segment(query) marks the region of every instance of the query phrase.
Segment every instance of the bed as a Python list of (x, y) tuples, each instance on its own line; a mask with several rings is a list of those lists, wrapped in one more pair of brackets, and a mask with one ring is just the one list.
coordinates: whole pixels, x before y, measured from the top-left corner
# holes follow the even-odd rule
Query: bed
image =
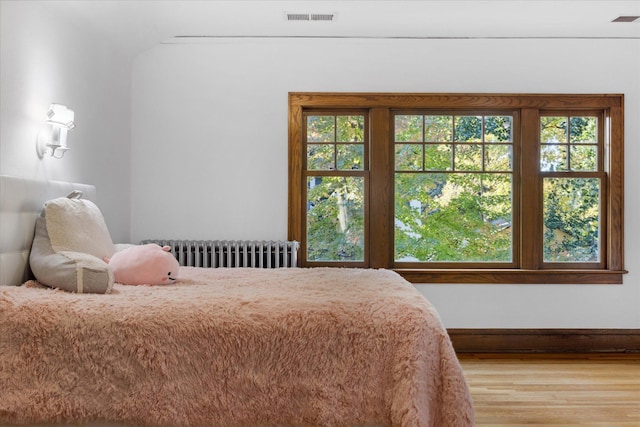
[[(129, 286), (115, 283), (110, 294), (78, 294), (47, 288), (29, 277), (23, 255), (7, 256), (3, 253), (20, 253), (24, 238), (6, 240), (3, 233), (1, 265), (3, 285), (0, 289), (0, 416), (1, 426), (67, 423), (88, 425), (193, 426), (324, 425), (473, 426), (473, 408), (466, 382), (448, 336), (431, 304), (411, 285), (391, 270), (312, 268), (267, 269), (182, 267), (177, 283), (163, 286)], [(28, 199), (57, 196), (75, 185), (56, 185), (57, 191), (25, 192)], [(40, 204), (45, 200), (6, 204), (2, 201), (1, 219), (10, 218), (6, 210), (21, 211), (17, 206)], [(3, 197), (19, 198), (12, 192), (22, 184), (6, 184), (7, 177), (2, 177)], [(96, 196), (92, 186), (82, 188), (91, 198)]]

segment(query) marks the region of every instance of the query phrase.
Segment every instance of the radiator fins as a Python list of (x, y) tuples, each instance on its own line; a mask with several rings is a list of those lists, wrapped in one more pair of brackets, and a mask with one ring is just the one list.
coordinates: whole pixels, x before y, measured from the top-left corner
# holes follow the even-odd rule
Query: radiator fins
[(155, 243), (161, 246), (169, 246), (172, 253), (176, 258), (181, 266), (186, 266), (210, 268), (238, 268), (242, 267), (253, 268), (282, 268), (297, 267), (297, 253), (300, 243), (296, 241), (248, 241), (226, 240), (213, 240), (205, 241), (148, 239), (141, 242), (141, 244)]

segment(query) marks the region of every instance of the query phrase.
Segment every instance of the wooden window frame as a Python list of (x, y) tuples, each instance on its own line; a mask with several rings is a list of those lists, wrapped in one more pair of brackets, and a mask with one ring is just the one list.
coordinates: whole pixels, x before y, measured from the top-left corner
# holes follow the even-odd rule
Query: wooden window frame
[[(607, 184), (607, 167), (604, 160), (605, 156), (604, 144), (598, 144), (596, 171), (573, 171), (569, 170), (556, 172), (546, 171), (539, 171), (539, 186), (542, 189), (545, 178), (598, 178), (601, 182), (601, 199), (603, 202), (600, 211), (601, 224), (607, 224), (608, 219), (607, 204), (608, 206), (607, 195), (608, 191)], [(600, 248), (602, 258), (599, 262), (583, 263), (576, 262), (567, 264), (544, 261), (542, 253), (540, 255), (543, 268), (557, 269), (576, 268), (587, 269), (591, 268), (596, 269), (606, 269), (606, 257), (607, 249), (606, 244), (608, 231), (607, 227), (602, 227), (601, 231)], [(556, 111), (540, 110), (540, 116), (568, 116), (575, 117), (581, 115), (596, 116), (600, 124), (597, 130), (597, 140), (606, 142), (604, 131), (605, 118), (601, 111), (562, 110)]]
[[(307, 110), (368, 110), (369, 117), (369, 198), (366, 210), (369, 234), (367, 238), (368, 263), (364, 267), (393, 269), (412, 283), (496, 283), (621, 284), (624, 273), (624, 183), (624, 94), (443, 94), (405, 93), (289, 93), (288, 138), (289, 149), (288, 162), (288, 239), (304, 242), (304, 213), (305, 192), (304, 175), (303, 112)], [(520, 256), (518, 268), (395, 268), (393, 257), (393, 145), (391, 139), (390, 119), (392, 110), (409, 110), (413, 109), (490, 110), (517, 110), (519, 114), (519, 129), (513, 129), (520, 134), (519, 156), (522, 160), (519, 169), (520, 187), (533, 197), (519, 197), (517, 208), (520, 212), (520, 235), (525, 236), (516, 251)], [(603, 220), (603, 253), (602, 268), (582, 268), (572, 264), (572, 268), (560, 268), (543, 264), (541, 248), (542, 228), (540, 211), (542, 204), (542, 179), (539, 169), (539, 116), (547, 111), (566, 111), (569, 115), (582, 111), (601, 111), (605, 122), (602, 128), (604, 143), (603, 168), (604, 174), (603, 205), (606, 210)], [(303, 252), (300, 266), (305, 267), (318, 265), (307, 262)], [(350, 262), (338, 265), (353, 266)]]
[[(512, 215), (513, 219), (512, 230), (512, 260), (508, 262), (464, 262), (464, 267), (460, 267), (460, 262), (441, 261), (437, 262), (429, 262), (429, 270), (472, 269), (479, 269), (486, 270), (494, 267), (498, 269), (514, 268), (517, 261), (520, 257), (520, 222), (519, 205), (514, 202)], [(513, 109), (493, 110), (473, 110), (469, 109), (461, 110), (435, 110), (429, 109), (428, 114), (459, 116), (474, 116), (479, 115), (486, 116), (494, 114), (511, 116), (513, 120), (512, 129), (513, 137), (509, 144), (513, 146), (512, 159), (519, 159), (518, 146), (518, 133), (514, 131), (519, 124), (518, 111)], [(510, 172), (513, 180), (513, 199), (518, 200), (520, 196), (519, 176), (516, 172), (516, 168), (514, 164)], [(394, 269), (399, 270), (415, 269), (415, 265), (421, 262), (393, 261)], [(391, 118), (399, 114), (426, 114), (425, 110), (411, 110), (405, 111), (391, 110)], [(443, 174), (456, 173), (454, 165), (451, 171), (442, 171)], [(453, 141), (452, 145), (466, 144), (469, 142)], [(395, 142), (392, 129), (390, 144), (393, 146)], [(467, 173), (487, 173), (480, 170), (474, 170)], [(393, 175), (397, 172), (392, 165)], [(422, 264), (416, 268), (420, 269), (424, 268)], [(392, 157), (395, 155), (392, 150)]]
[[(306, 205), (308, 196), (308, 191), (306, 183), (308, 177), (315, 176), (338, 177), (336, 176), (362, 178), (364, 186), (364, 194), (365, 200), (369, 200), (370, 178), (369, 167), (370, 169), (370, 145), (368, 141), (370, 133), (369, 128), (368, 110), (346, 109), (334, 109), (329, 111), (325, 110), (306, 109), (302, 114), (302, 119), (305, 123), (305, 117), (312, 115), (343, 116), (348, 115), (360, 115), (364, 116), (364, 128), (365, 136), (363, 141), (364, 149), (364, 157), (363, 168), (355, 170), (333, 169), (325, 170), (307, 169), (307, 156), (303, 153), (302, 170), (302, 182), (301, 186), (302, 194), (302, 203)], [(342, 266), (347, 265), (356, 268), (369, 267), (369, 245), (366, 244), (370, 235), (369, 224), (370, 213), (368, 204), (365, 202), (364, 213), (364, 225), (363, 229), (365, 236), (364, 259), (360, 261), (309, 261), (305, 263), (319, 267)], [(304, 254), (304, 260), (306, 260), (307, 248), (307, 221), (301, 221), (301, 231), (300, 235), (305, 237), (301, 239), (296, 239), (300, 244), (300, 252)], [(306, 129), (302, 128), (302, 140), (306, 140)], [(306, 147), (303, 142), (301, 149), (304, 153)], [(332, 143), (338, 145), (337, 140)]]

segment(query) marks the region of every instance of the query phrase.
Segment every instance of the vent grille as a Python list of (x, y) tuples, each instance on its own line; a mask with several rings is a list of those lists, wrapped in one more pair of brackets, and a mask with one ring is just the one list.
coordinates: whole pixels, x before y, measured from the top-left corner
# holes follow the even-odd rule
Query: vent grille
[(291, 13), (287, 13), (285, 18), (289, 21), (308, 21), (310, 20), (310, 16), (309, 14)]
[(640, 16), (620, 16), (615, 19), (611, 22), (636, 22), (636, 21), (640, 22)]
[(287, 21), (317, 21), (330, 22), (335, 20), (338, 14), (334, 13), (285, 13), (285, 17)]
[(312, 14), (310, 15), (311, 21), (333, 21), (334, 19), (334, 14)]

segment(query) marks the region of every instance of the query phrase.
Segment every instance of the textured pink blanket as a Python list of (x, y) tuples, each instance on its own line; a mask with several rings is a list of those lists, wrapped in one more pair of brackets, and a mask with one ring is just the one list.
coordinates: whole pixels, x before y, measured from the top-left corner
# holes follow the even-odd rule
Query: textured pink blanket
[(356, 269), (202, 269), (182, 267), (180, 281), (168, 286), (126, 286), (116, 284), (112, 295), (76, 294), (44, 289), (33, 281), (19, 287), (0, 287), (0, 423), (16, 423), (111, 421), (158, 426), (316, 425), (325, 426), (379, 424), (398, 426), (473, 426), (473, 408), (460, 365), (435, 310), (415, 288), (392, 271)]

